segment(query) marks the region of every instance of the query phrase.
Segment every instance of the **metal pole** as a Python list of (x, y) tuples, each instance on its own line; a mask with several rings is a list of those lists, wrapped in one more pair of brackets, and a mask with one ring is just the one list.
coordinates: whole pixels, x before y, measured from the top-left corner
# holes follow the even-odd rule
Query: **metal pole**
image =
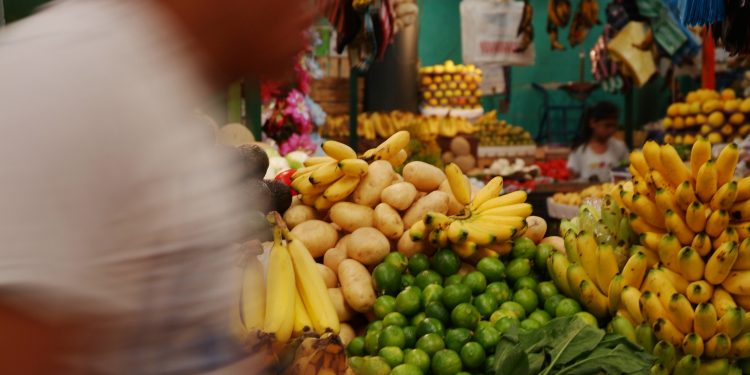
[(2, 0), (0, 0), (0, 26), (4, 26), (5, 24), (5, 18), (4, 1)]
[(350, 85), (349, 100), (349, 117), (350, 115), (349, 124), (349, 145), (353, 148), (355, 152), (358, 152), (359, 140), (357, 129), (358, 105), (358, 73), (355, 67), (350, 72), (350, 76), (349, 81)]
[(246, 119), (247, 124), (254, 136), (256, 141), (261, 141), (262, 137), (261, 108), (260, 87), (257, 81), (246, 79), (243, 84), (245, 101)]

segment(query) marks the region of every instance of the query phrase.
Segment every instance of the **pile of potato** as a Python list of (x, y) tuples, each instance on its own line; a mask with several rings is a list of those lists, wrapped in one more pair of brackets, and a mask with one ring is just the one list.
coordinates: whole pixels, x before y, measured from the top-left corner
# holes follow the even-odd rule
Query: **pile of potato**
[(371, 310), (376, 298), (370, 274), (371, 268), (380, 263), (390, 251), (398, 251), (408, 256), (425, 251), (429, 248), (421, 242), (412, 241), (407, 230), (430, 211), (454, 215), (463, 209), (451, 192), (445, 173), (441, 169), (426, 163), (417, 161), (406, 164), (401, 175), (397, 174), (388, 161), (374, 161), (358, 187), (347, 201), (338, 202), (325, 212), (319, 212), (297, 199), (283, 217), (294, 235), (303, 241), (311, 253), (318, 261), (320, 270), (327, 284), (332, 299), (342, 322), (348, 321), (357, 313), (366, 313)]

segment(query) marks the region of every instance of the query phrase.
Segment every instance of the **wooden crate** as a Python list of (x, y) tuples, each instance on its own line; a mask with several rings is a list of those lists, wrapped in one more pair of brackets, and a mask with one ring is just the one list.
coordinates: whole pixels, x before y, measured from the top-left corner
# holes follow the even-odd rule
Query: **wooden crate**
[[(349, 115), (349, 78), (341, 78), (327, 77), (312, 82), (312, 86), (310, 94), (311, 98), (320, 105), (329, 116)], [(364, 98), (364, 78), (358, 78), (358, 112), (362, 113)]]

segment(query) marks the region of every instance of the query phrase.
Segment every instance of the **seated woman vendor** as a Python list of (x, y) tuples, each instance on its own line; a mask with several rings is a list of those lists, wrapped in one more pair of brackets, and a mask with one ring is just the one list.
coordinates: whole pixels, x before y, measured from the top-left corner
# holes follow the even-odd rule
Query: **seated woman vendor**
[(573, 176), (580, 180), (594, 182), (609, 182), (611, 178), (611, 170), (623, 164), (628, 159), (628, 148), (621, 140), (614, 138), (618, 123), (619, 113), (617, 106), (610, 102), (603, 101), (586, 110), (582, 132), (573, 144), (573, 149), (568, 159), (567, 166)]

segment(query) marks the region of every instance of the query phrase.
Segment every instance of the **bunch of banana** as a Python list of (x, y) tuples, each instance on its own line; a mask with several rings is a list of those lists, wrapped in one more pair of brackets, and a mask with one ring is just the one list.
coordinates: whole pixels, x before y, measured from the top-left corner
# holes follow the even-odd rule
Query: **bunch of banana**
[(321, 335), (307, 333), (299, 338), (297, 343), (289, 348), (289, 352), (291, 359), (290, 364), (280, 369), (276, 373), (288, 375), (340, 375), (345, 373), (348, 367), (343, 343), (339, 337), (332, 333), (328, 332)]
[(423, 219), (412, 225), (409, 232), (413, 241), (427, 240), (433, 247), (438, 248), (449, 246), (462, 258), (469, 260), (477, 260), (487, 256), (500, 256), (510, 251), (510, 241), (521, 236), (525, 232), (527, 225), (525, 220), (532, 212), (531, 204), (525, 203), (527, 195), (523, 190), (502, 195), (503, 181), (501, 177), (495, 177), (480, 190), (472, 200), (471, 189), (468, 179), (454, 162), (444, 168), (452, 192), (458, 202), (465, 206), (462, 212), (454, 216), (449, 216), (435, 212), (428, 212)]
[(335, 141), (327, 141), (323, 143), (322, 147), (327, 156), (309, 158), (304, 163), (305, 167), (298, 170), (293, 174), (292, 188), (299, 192), (303, 203), (320, 211), (324, 211), (328, 209), (335, 203), (346, 199), (356, 190), (363, 176), (367, 174), (369, 166), (368, 161), (381, 160), (386, 160), (396, 167), (402, 165), (407, 158), (405, 147), (409, 144), (410, 136), (405, 130), (396, 133), (374, 149), (367, 150), (362, 157), (358, 158), (356, 152), (348, 145)]
[[(478, 126), (463, 118), (448, 116), (424, 116), (406, 112), (395, 111), (388, 113), (376, 112), (359, 114), (357, 118), (357, 133), (366, 140), (373, 140), (377, 138), (387, 138), (398, 131), (407, 130), (422, 136), (435, 138), (439, 136), (452, 137), (460, 133), (467, 134), (472, 134), (478, 131)], [(323, 135), (330, 138), (341, 138), (349, 136), (349, 116), (329, 116), (321, 130)]]

